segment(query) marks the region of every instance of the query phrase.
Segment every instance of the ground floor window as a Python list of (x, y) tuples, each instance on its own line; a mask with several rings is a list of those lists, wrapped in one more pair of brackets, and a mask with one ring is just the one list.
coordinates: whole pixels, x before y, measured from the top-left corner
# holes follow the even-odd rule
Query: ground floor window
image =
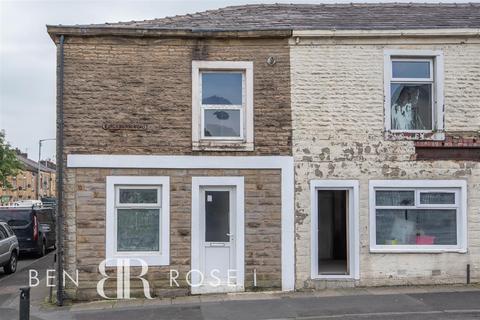
[(161, 185), (143, 186), (116, 186), (116, 203), (115, 212), (117, 252), (158, 252), (160, 249), (160, 227), (161, 223), (160, 219), (161, 213)]
[[(108, 176), (107, 182), (106, 249), (107, 265), (115, 265), (115, 259), (122, 258), (142, 259), (149, 265), (167, 265), (169, 261), (169, 177), (139, 176), (135, 177), (129, 176)], [(133, 259), (131, 264), (138, 264)]]
[(407, 181), (394, 181), (370, 181), (370, 200), (371, 204), (370, 215), (370, 238), (372, 251), (405, 251), (466, 250), (466, 181), (427, 181), (423, 180)]

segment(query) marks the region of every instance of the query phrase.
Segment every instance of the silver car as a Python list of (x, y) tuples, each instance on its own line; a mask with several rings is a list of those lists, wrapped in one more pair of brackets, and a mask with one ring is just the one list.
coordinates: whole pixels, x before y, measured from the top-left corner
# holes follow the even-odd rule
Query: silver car
[(19, 252), (19, 246), (17, 238), (8, 224), (4, 222), (0, 222), (0, 267), (3, 266), (5, 273), (10, 274), (15, 272), (17, 268), (17, 260)]

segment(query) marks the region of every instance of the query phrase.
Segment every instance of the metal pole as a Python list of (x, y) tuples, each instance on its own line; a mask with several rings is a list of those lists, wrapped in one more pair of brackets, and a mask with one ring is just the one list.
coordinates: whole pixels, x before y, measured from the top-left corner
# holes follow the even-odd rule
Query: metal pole
[(467, 278), (466, 280), (467, 284), (470, 284), (470, 280), (471, 274), (470, 276), (471, 271), (470, 264), (467, 264)]
[(19, 319), (22, 320), (29, 320), (30, 318), (30, 287), (23, 287), (25, 288), (20, 288), (21, 293), (20, 293), (19, 314)]
[(38, 163), (37, 182), (37, 193), (36, 191), (37, 200), (40, 200), (40, 195), (41, 195), (40, 191), (41, 185), (40, 179), (41, 173), (41, 152), (42, 142), (45, 141), (56, 140), (55, 138), (51, 138), (49, 139), (40, 139), (39, 142), (39, 148)]
[(41, 170), (40, 166), (41, 156), (41, 151), (42, 141), (40, 138), (39, 143), (39, 147), (38, 162), (37, 179), (37, 189), (36, 196), (37, 200), (40, 200), (40, 185), (41, 187), (40, 178)]
[(56, 146), (57, 172), (57, 217), (56, 230), (57, 244), (56, 265), (57, 293), (56, 298), (58, 306), (63, 306), (64, 299), (63, 266), (63, 202), (63, 187), (64, 153), (63, 144), (64, 116), (63, 111), (64, 67), (64, 35), (61, 35), (59, 41), (57, 57), (59, 67), (57, 70), (57, 142)]

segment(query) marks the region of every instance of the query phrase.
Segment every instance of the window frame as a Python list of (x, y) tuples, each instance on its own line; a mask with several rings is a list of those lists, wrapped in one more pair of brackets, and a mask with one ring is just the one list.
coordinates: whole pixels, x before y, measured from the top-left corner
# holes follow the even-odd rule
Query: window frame
[[(370, 180), (369, 185), (369, 225), (370, 253), (435, 253), (448, 252), (467, 253), (467, 185), (465, 180)], [(439, 209), (456, 208), (457, 212), (456, 221), (457, 245), (378, 245), (376, 242), (376, 210), (379, 209)], [(412, 190), (415, 191), (415, 206), (376, 206), (376, 191), (383, 191), (395, 191), (399, 190), (404, 191)], [(420, 204), (420, 193), (427, 192), (455, 192), (455, 204)]]
[[(254, 135), (253, 126), (253, 62), (249, 61), (204, 61), (192, 60), (192, 146), (194, 150), (225, 150), (230, 146), (236, 151), (253, 151), (253, 146)], [(242, 73), (242, 105), (206, 105), (202, 104), (202, 73), (207, 72), (229, 72)], [(209, 109), (240, 110), (240, 137), (209, 137), (204, 135), (205, 111)]]
[[(7, 229), (2, 226), (4, 225), (0, 225), (0, 241), (2, 241), (8, 239), (10, 237), (9, 232), (6, 230)], [(6, 237), (2, 237), (3, 234)]]
[[(169, 265), (170, 261), (169, 257), (170, 225), (169, 199), (170, 187), (169, 177), (161, 176), (106, 176), (106, 266), (116, 266), (116, 259), (131, 258), (130, 265), (135, 266), (141, 266), (140, 261), (134, 259), (142, 259), (150, 266), (156, 266)], [(130, 208), (159, 208), (159, 251), (117, 251), (117, 209), (127, 209)], [(153, 189), (157, 189), (157, 203), (153, 204), (142, 204), (120, 203), (119, 198), (120, 189)]]
[[(440, 133), (432, 137), (433, 140), (443, 140), (444, 136), (443, 132), (444, 128), (444, 65), (443, 52), (438, 50), (384, 50), (384, 121), (385, 131), (398, 136), (404, 134), (421, 134), (421, 138), (426, 139), (422, 134), (435, 133)], [(420, 130), (404, 130), (392, 129), (391, 120), (391, 83), (414, 84), (432, 84), (432, 129)], [(394, 61), (430, 61), (430, 78), (394, 78), (392, 69)]]
[[(200, 114), (201, 120), (200, 128), (201, 140), (238, 140), (243, 141), (245, 134), (245, 115), (244, 117), (246, 106), (246, 72), (243, 70), (221, 70), (203, 69), (199, 69), (199, 86), (198, 90), (199, 94)], [(242, 105), (225, 105), (203, 104), (203, 94), (202, 96), (203, 88), (203, 80), (202, 75), (205, 73), (242, 73)], [(222, 137), (220, 136), (205, 136), (205, 110), (240, 110), (240, 136), (238, 137), (230, 136), (232, 137), (226, 136)]]
[[(162, 231), (162, 203), (161, 199), (162, 187), (161, 185), (131, 185), (115, 185), (115, 199), (114, 230), (115, 234), (113, 238), (114, 242), (114, 246), (117, 253), (132, 255), (148, 255), (152, 253), (161, 253), (162, 247), (162, 239), (161, 235)], [(118, 251), (118, 209), (150, 209), (159, 210), (158, 229), (160, 233), (159, 237), (158, 250), (147, 251), (143, 250), (135, 251)], [(120, 189), (156, 189), (157, 193), (157, 203), (120, 203)]]

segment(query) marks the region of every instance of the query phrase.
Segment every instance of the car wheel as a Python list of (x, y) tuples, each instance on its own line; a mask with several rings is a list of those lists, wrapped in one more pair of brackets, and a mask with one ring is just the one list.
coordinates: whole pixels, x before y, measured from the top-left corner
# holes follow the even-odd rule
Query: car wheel
[(13, 252), (7, 265), (5, 266), (4, 267), (4, 271), (6, 274), (10, 274), (15, 272), (17, 268), (17, 254), (14, 252)]

